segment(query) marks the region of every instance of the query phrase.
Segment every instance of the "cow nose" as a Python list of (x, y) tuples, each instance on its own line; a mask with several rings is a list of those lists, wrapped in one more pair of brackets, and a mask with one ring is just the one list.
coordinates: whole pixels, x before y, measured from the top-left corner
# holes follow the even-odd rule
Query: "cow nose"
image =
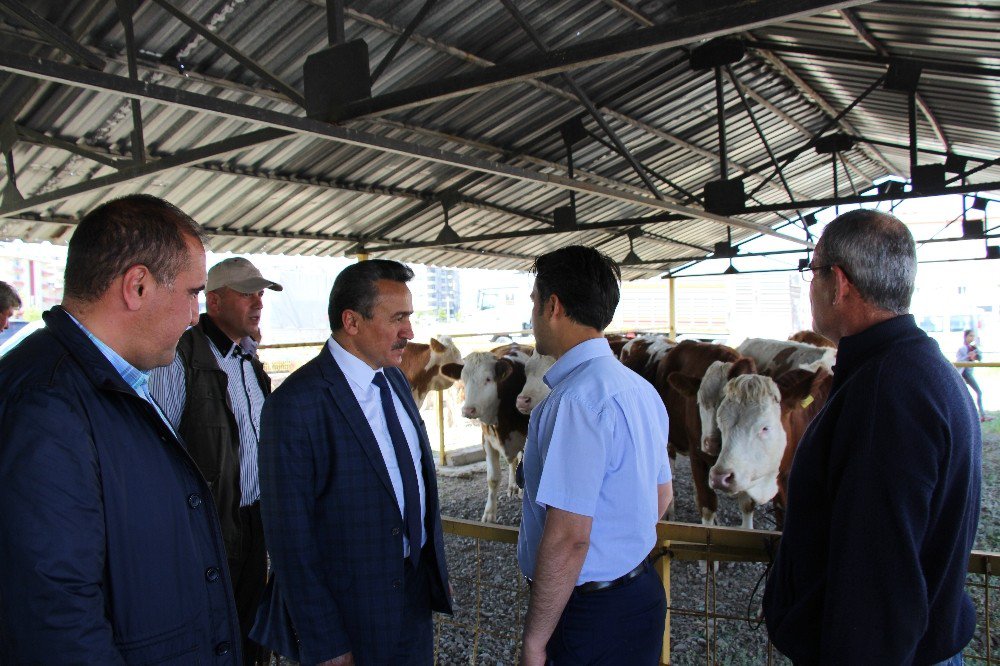
[(529, 396), (518, 396), (516, 400), (516, 405), (517, 409), (523, 413), (527, 413), (531, 410), (532, 398)]
[(475, 418), (477, 411), (475, 407), (462, 407), (462, 413), (465, 418)]
[(703, 439), (702, 447), (703, 452), (709, 455), (718, 456), (721, 446), (721, 440), (717, 437), (707, 437)]
[(710, 483), (711, 487), (717, 490), (721, 490), (726, 491), (732, 488), (734, 481), (734, 472), (727, 470), (715, 470), (714, 468), (710, 470)]

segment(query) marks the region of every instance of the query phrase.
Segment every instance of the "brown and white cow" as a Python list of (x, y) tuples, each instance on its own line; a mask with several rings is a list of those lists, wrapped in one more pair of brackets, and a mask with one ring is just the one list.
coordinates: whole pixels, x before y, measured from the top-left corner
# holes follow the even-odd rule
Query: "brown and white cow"
[[(716, 463), (716, 457), (703, 451), (701, 446), (702, 428), (696, 395), (701, 379), (708, 367), (717, 361), (732, 362), (740, 358), (734, 349), (722, 345), (683, 341), (671, 349), (661, 361), (657, 370), (655, 385), (663, 400), (669, 416), (669, 437), (671, 451), (689, 456), (695, 495), (695, 502), (703, 524), (714, 525), (718, 506), (718, 497), (709, 484), (709, 469)], [(740, 507), (743, 514), (743, 525), (752, 527), (752, 518), (755, 505), (749, 498), (741, 498)]]
[(721, 448), (717, 461), (708, 474), (713, 489), (737, 496), (746, 495), (759, 505), (775, 499), (775, 516), (779, 529), (783, 522), (784, 509), (787, 504), (787, 478), (797, 446), (809, 423), (824, 405), (832, 387), (832, 374), (822, 367), (817, 370), (794, 369), (774, 379), (759, 374), (745, 374), (734, 377), (727, 382), (716, 416), (721, 432)]
[(462, 364), (447, 364), (442, 371), (453, 378), (460, 378), (464, 385), (466, 398), (462, 409), (463, 417), (480, 420), (483, 427), (483, 445), (486, 455), (488, 495), (482, 522), (495, 522), (500, 470), (500, 454), (504, 456), (509, 466), (508, 496), (521, 495), (515, 481), (515, 469), (526, 440), (528, 417), (516, 409), (516, 399), (525, 384), (525, 366), (533, 351), (532, 347), (513, 344), (497, 348), (489, 352), (474, 352), (465, 357)]
[(819, 347), (823, 347), (836, 348), (836, 344), (824, 336), (811, 330), (801, 330), (789, 336), (788, 340), (798, 342), (809, 344)]
[(419, 409), (427, 395), (432, 391), (448, 389), (456, 380), (443, 373), (441, 368), (450, 363), (462, 363), (462, 354), (447, 335), (439, 338), (431, 338), (429, 344), (409, 342), (404, 348), (401, 369), (409, 382), (413, 397)]
[(656, 334), (640, 335), (626, 343), (621, 349), (619, 356), (620, 361), (627, 367), (643, 377), (652, 384), (655, 384), (657, 369), (660, 362), (676, 344), (673, 340), (666, 336)]

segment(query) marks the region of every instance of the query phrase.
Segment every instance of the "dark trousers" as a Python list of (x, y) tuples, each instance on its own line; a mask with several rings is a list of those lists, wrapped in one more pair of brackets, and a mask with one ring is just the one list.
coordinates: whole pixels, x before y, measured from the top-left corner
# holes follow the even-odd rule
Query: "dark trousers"
[(265, 650), (247, 638), (254, 621), (266, 582), (267, 558), (259, 502), (240, 509), (240, 546), (238, 552), (229, 554), (228, 562), (243, 643), (244, 665), (251, 666), (266, 659)]
[(548, 663), (554, 666), (572, 665), (577, 666), (590, 665), (655, 666), (659, 663), (666, 611), (666, 602), (662, 583), (651, 566), (645, 572), (620, 587), (589, 593), (573, 592), (547, 647)]
[(390, 663), (394, 665), (413, 666), (428, 666), (433, 664), (433, 623), (430, 602), (430, 571), (429, 564), (433, 559), (433, 555), (429, 548), (425, 545), (418, 567), (414, 568), (408, 559), (404, 561), (404, 602), (402, 622), (399, 639), (397, 643)]

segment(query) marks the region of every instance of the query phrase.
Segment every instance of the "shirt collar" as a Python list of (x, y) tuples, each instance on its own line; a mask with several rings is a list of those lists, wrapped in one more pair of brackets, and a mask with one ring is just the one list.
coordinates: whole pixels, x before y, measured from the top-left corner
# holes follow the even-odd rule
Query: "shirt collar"
[(342, 347), (331, 334), (327, 346), (336, 362), (346, 377), (359, 388), (367, 390), (371, 385), (377, 371), (372, 369), (369, 365)]
[(543, 380), (550, 389), (562, 381), (578, 367), (584, 363), (598, 357), (613, 356), (610, 346), (606, 338), (602, 337), (585, 340), (569, 350), (558, 359), (544, 375)]
[(112, 365), (125, 382), (140, 396), (145, 396), (145, 391), (149, 378), (149, 373), (137, 369), (106, 344), (97, 337), (71, 314), (64, 310), (65, 314), (80, 328)]

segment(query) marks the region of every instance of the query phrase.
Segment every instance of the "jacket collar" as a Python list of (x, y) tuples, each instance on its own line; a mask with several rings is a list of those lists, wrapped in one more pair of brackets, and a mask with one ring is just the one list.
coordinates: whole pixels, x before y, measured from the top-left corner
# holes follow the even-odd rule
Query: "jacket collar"
[[(207, 313), (202, 313), (200, 316), (198, 326), (217, 350), (223, 358), (232, 353), (234, 347), (238, 346), (218, 327)], [(240, 351), (244, 351), (241, 346)]]
[(914, 317), (908, 313), (876, 324), (859, 333), (841, 338), (839, 342), (834, 370), (835, 384), (840, 384), (868, 360), (893, 344), (927, 336), (924, 332), (916, 326)]
[(42, 315), (47, 328), (58, 341), (64, 346), (68, 353), (72, 357), (84, 368), (86, 376), (96, 387), (121, 391), (134, 394), (133, 390), (104, 355), (71, 318), (62, 306), (55, 306)]

